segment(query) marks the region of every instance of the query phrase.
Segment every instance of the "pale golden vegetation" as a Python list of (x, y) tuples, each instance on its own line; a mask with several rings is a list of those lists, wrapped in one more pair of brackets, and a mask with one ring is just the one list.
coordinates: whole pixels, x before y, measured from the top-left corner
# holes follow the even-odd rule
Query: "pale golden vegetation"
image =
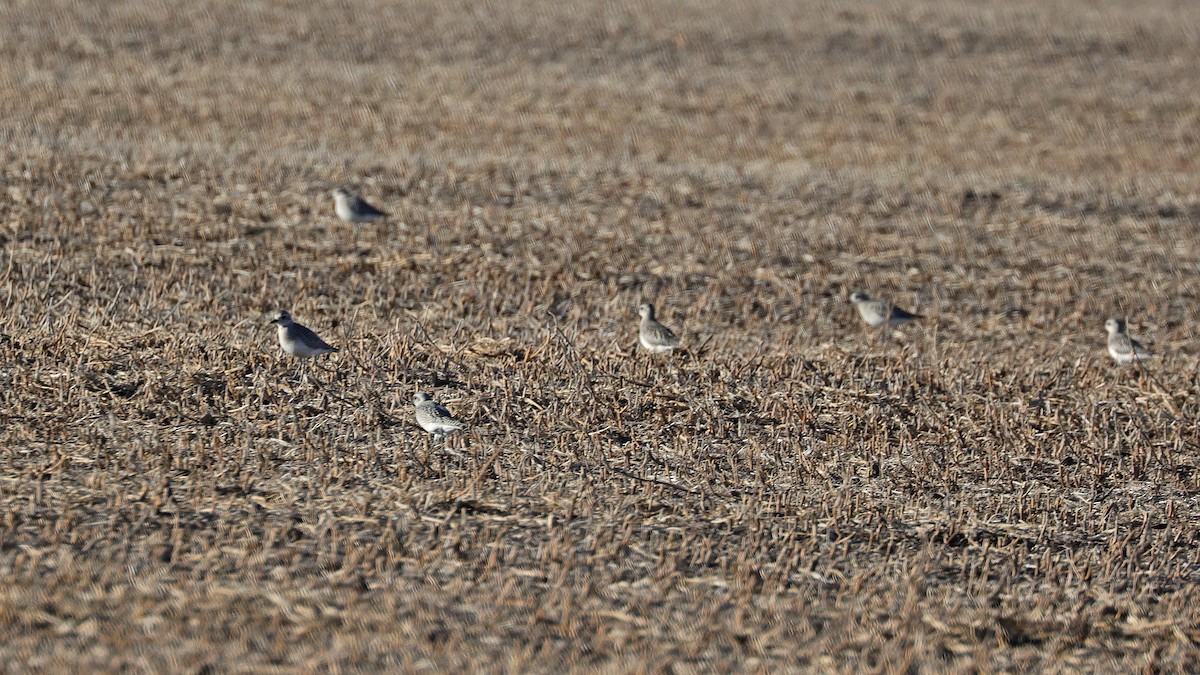
[[(0, 626), (0, 668), (193, 672), (379, 669), (666, 670), (1197, 670), (1200, 533), (1196, 306), (1200, 299), (1197, 6), (1164, 2), (873, 3), (553, 2), (398, 4), (390, 2), (16, 3), (0, 5), (0, 246)], [(284, 308), (342, 351), (309, 361), (299, 381), (266, 322)], [(862, 326), (846, 296), (861, 287), (929, 318), (883, 336)], [(1120, 316), (1158, 356), (1147, 372), (1115, 368), (1105, 352), (1104, 319)], [(645, 300), (684, 338), (687, 351), (655, 357), (637, 349), (637, 306)], [(436, 443), (411, 420), (418, 387), (448, 406), (470, 428)], [(385, 223), (354, 227), (335, 219), (329, 190), (347, 184), (393, 216)]]

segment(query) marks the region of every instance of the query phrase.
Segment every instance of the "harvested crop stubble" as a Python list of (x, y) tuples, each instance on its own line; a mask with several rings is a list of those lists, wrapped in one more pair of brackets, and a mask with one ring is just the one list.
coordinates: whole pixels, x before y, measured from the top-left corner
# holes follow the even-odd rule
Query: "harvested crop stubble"
[[(0, 669), (201, 671), (392, 670), (903, 670), (1199, 671), (1200, 485), (1195, 309), (1200, 301), (1197, 23), (1200, 7), (1167, 2), (843, 3), (588, 2), (430, 3), (129, 2), (5, 2), (0, 11), (0, 382)], [(299, 380), (266, 321), (286, 308), (341, 350), (310, 361)], [(846, 297), (861, 288), (926, 317), (896, 333), (865, 329)], [(1145, 368), (1115, 368), (1106, 352), (1104, 320), (1121, 317), (1156, 356)], [(669, 356), (638, 351), (637, 305), (652, 301), (685, 343)], [(446, 404), (468, 429), (436, 441), (416, 427), (411, 400), (418, 389)], [(389, 218), (353, 226), (335, 217), (330, 192), (341, 185), (366, 194)]]

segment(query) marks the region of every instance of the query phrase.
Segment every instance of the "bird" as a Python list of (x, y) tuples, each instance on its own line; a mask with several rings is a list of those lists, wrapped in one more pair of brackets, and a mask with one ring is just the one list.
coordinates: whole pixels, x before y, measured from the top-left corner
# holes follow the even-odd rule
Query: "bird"
[(680, 338), (670, 329), (664, 325), (655, 318), (655, 309), (653, 304), (647, 302), (640, 305), (639, 314), (641, 318), (639, 326), (639, 341), (644, 348), (655, 353), (668, 352), (681, 344)]
[(464, 429), (464, 423), (455, 418), (445, 407), (435, 401), (423, 392), (417, 392), (414, 397), (415, 417), (421, 428), (439, 439), (450, 433)]
[(921, 315), (912, 313), (894, 305), (890, 301), (879, 299), (873, 299), (867, 294), (861, 290), (853, 292), (848, 299), (854, 304), (863, 321), (872, 327), (880, 327), (885, 324), (891, 327), (896, 327), (914, 320), (925, 318)]
[(282, 350), (289, 355), (304, 359), (319, 355), (337, 352), (338, 349), (328, 344), (310, 329), (294, 321), (288, 311), (280, 311), (277, 317), (270, 322), (277, 326), (278, 341)]
[(1110, 355), (1118, 365), (1124, 365), (1133, 362), (1144, 362), (1151, 358), (1151, 354), (1145, 350), (1142, 344), (1128, 335), (1125, 322), (1119, 319), (1111, 318), (1105, 321), (1105, 327), (1108, 333), (1107, 347)]
[(376, 208), (358, 196), (344, 188), (340, 187), (332, 191), (335, 201), (335, 210), (338, 217), (347, 222), (356, 223), (366, 223), (385, 218), (388, 214)]

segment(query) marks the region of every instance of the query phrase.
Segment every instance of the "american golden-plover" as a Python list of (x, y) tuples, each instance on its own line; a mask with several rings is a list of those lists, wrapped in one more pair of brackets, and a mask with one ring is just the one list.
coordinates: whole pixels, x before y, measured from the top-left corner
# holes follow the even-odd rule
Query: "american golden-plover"
[(463, 423), (452, 416), (446, 408), (432, 399), (425, 392), (417, 392), (414, 397), (415, 417), (421, 428), (439, 439), (450, 433), (461, 430), (465, 427)]
[(376, 208), (358, 196), (353, 194), (346, 189), (340, 187), (332, 191), (335, 201), (335, 210), (338, 217), (345, 221), (353, 223), (366, 223), (385, 218), (388, 214)]
[(670, 329), (656, 319), (654, 306), (650, 303), (643, 303), (639, 308), (639, 314), (641, 318), (639, 326), (639, 341), (644, 348), (655, 353), (669, 352), (680, 345), (680, 338)]
[(1125, 322), (1119, 319), (1111, 318), (1105, 322), (1105, 327), (1108, 333), (1107, 348), (1110, 355), (1117, 364), (1124, 365), (1133, 362), (1144, 362), (1151, 358), (1151, 354), (1145, 350), (1142, 344), (1130, 337), (1127, 332)]
[(907, 311), (884, 299), (873, 299), (863, 291), (855, 291), (848, 297), (855, 306), (862, 320), (872, 327), (882, 327), (885, 323), (890, 327), (896, 327), (924, 317)]
[(282, 350), (288, 354), (303, 359), (320, 355), (339, 351), (323, 340), (310, 329), (294, 321), (288, 311), (280, 311), (277, 317), (269, 323), (276, 324), (279, 344)]

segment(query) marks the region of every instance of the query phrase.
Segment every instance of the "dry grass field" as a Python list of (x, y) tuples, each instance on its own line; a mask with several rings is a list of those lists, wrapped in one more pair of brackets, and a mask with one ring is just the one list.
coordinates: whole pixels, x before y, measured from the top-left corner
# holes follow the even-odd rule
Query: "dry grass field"
[[(396, 3), (384, 0), (215, 2), (8, 0), (0, 15), (0, 670), (74, 672), (579, 671), (1194, 672), (1200, 668), (1200, 331), (1200, 4), (1165, 1), (839, 2), (664, 0)], [(285, 308), (342, 351), (298, 365), (280, 353), (269, 318)], [(863, 327), (846, 296), (858, 287), (893, 299), (927, 319), (886, 334)], [(655, 357), (637, 348), (636, 306), (646, 299), (684, 336), (688, 350)], [(1105, 352), (1104, 320), (1121, 316), (1157, 356), (1145, 369), (1115, 367)], [(413, 423), (411, 399), (422, 388), (470, 424), (467, 432), (436, 443)], [(334, 218), (329, 190), (347, 184), (393, 215), (386, 223), (353, 227)]]

